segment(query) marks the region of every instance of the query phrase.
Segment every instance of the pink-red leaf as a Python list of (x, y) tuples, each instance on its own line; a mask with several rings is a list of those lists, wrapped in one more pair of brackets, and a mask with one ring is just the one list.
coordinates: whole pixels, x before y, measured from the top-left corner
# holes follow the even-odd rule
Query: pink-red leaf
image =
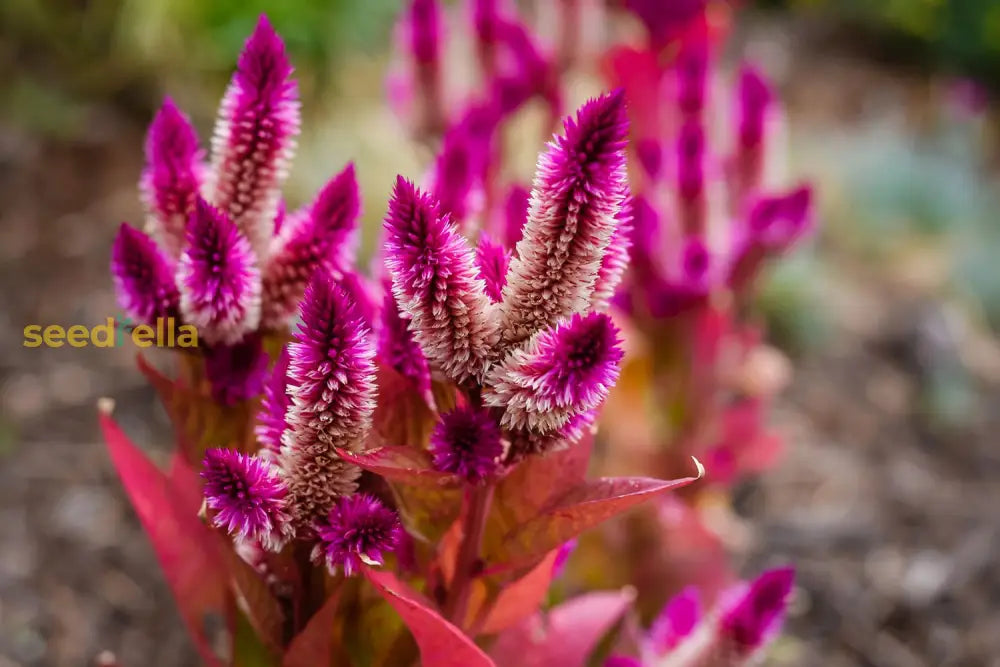
[(334, 659), (338, 653), (334, 644), (335, 633), (334, 626), (339, 609), (339, 591), (334, 593), (310, 619), (303, 630), (294, 637), (286, 650), (281, 667), (323, 667), (334, 664)]
[(685, 486), (695, 481), (697, 476), (668, 481), (649, 478), (601, 478), (584, 482), (546, 503), (536, 515), (508, 530), (486, 553), (487, 562), (505, 569), (535, 562), (546, 553), (586, 530), (649, 499), (658, 494)]
[(396, 610), (413, 635), (420, 650), (421, 664), (425, 667), (495, 667), (494, 662), (460, 630), (427, 605), (418, 594), (396, 578), (392, 573), (365, 568), (365, 573), (368, 579), (385, 600)]
[(558, 551), (552, 551), (526, 575), (502, 588), (480, 629), (482, 634), (494, 634), (515, 625), (534, 614), (545, 600), (553, 575), (553, 566)]
[(432, 465), (430, 455), (424, 450), (411, 447), (384, 446), (379, 448), (358, 453), (343, 451), (338, 452), (342, 458), (364, 469), (379, 475), (390, 481), (408, 485), (433, 487), (457, 487), (462, 481), (457, 476), (435, 470)]
[(539, 614), (500, 635), (490, 653), (498, 665), (517, 665), (521, 667), (581, 667), (597, 646), (602, 637), (615, 625), (628, 608), (634, 598), (634, 593), (630, 588), (615, 592), (597, 592), (582, 595), (567, 601), (543, 615)]
[(167, 478), (128, 438), (111, 418), (109, 407), (99, 412), (99, 421), (110, 456), (141, 523), (149, 537), (184, 620), (204, 661), (211, 665), (219, 665), (218, 660), (211, 648), (212, 640), (203, 633), (209, 617), (228, 618), (229, 600), (227, 586), (227, 573), (220, 555), (216, 535), (190, 511), (189, 503), (173, 492)]

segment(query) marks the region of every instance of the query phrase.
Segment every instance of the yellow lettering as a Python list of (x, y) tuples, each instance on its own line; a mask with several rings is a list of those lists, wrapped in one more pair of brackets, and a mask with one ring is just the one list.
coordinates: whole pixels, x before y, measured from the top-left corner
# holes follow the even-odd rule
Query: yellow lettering
[(135, 327), (132, 332), (133, 343), (137, 346), (143, 348), (149, 348), (152, 344), (152, 339), (156, 334), (151, 326), (143, 324)]
[(196, 327), (189, 324), (179, 326), (178, 347), (185, 347), (194, 348), (198, 346), (198, 335)]
[(55, 348), (62, 347), (64, 343), (62, 339), (65, 335), (65, 331), (60, 325), (50, 325), (44, 329), (43, 337), (46, 346)]
[(87, 345), (89, 334), (87, 327), (80, 325), (72, 325), (67, 332), (67, 341), (70, 346), (77, 348), (85, 347)]
[(24, 347), (36, 348), (41, 346), (42, 342), (42, 337), (40, 334), (42, 327), (39, 325), (29, 325), (24, 328)]
[[(105, 325), (95, 325), (91, 331), (91, 343), (96, 347), (110, 348), (114, 346), (115, 342), (115, 321), (113, 317), (108, 317)], [(103, 338), (98, 337), (103, 333)]]

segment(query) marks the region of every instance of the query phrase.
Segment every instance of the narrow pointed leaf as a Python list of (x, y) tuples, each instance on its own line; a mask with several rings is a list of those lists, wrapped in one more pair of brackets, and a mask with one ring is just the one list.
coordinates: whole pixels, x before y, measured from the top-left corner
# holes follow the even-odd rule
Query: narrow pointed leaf
[(195, 515), (182, 511), (185, 503), (174, 497), (166, 477), (127, 437), (109, 415), (110, 410), (101, 409), (99, 421), (110, 456), (135, 510), (152, 544), (187, 627), (203, 660), (210, 665), (220, 664), (212, 649), (211, 639), (204, 634), (205, 621), (213, 617), (226, 618), (228, 606), (226, 585), (227, 574), (218, 552), (218, 544), (214, 535)]
[(603, 478), (586, 481), (545, 505), (537, 515), (510, 530), (487, 554), (487, 561), (504, 564), (509, 567), (532, 563), (548, 552), (584, 531), (661, 493), (688, 485), (699, 478), (689, 477), (670, 481), (647, 478)]
[(426, 450), (418, 449), (412, 447), (384, 446), (377, 449), (365, 451), (361, 453), (353, 453), (346, 450), (338, 450), (338, 454), (345, 460), (386, 479), (400, 484), (433, 487), (454, 487), (462, 482), (457, 476), (435, 470), (432, 465), (431, 458)]
[(494, 634), (515, 625), (534, 614), (546, 599), (553, 575), (553, 565), (558, 551), (553, 550), (537, 565), (523, 577), (503, 587), (495, 602), (490, 609), (485, 621), (480, 630), (484, 634)]
[(389, 604), (396, 610), (412, 633), (420, 649), (421, 663), (424, 667), (495, 667), (495, 663), (460, 630), (427, 605), (418, 594), (396, 578), (392, 573), (365, 568), (365, 573), (371, 583)]

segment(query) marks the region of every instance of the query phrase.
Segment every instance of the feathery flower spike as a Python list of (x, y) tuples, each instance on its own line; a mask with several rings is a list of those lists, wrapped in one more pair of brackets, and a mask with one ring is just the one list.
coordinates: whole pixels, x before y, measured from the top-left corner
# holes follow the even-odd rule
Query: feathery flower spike
[(476, 260), (480, 277), (484, 280), (487, 294), (493, 303), (498, 303), (501, 298), (503, 288), (506, 283), (507, 270), (510, 260), (510, 253), (501, 244), (494, 242), (490, 234), (482, 233), (476, 251)]
[(148, 215), (147, 228), (172, 258), (178, 257), (184, 244), (186, 225), (205, 177), (205, 167), (202, 161), (204, 153), (200, 147), (197, 135), (188, 117), (167, 97), (149, 127), (145, 149), (147, 164), (140, 179), (140, 190)]
[(289, 517), (286, 510), (286, 490), (276, 471), (265, 461), (228, 449), (209, 449), (205, 455), (201, 475), (204, 480), (204, 492), (207, 505), (214, 511), (213, 524), (228, 531), (231, 535), (240, 540), (259, 540), (270, 549), (277, 549), (290, 535)]
[(300, 117), (297, 83), (291, 78), (292, 68), (283, 43), (265, 16), (261, 15), (254, 32), (247, 41), (240, 56), (237, 67), (221, 103), (212, 143), (212, 183), (210, 201), (226, 213), (250, 240), (259, 257), (265, 257), (272, 236), (280, 191), (295, 149), (295, 138), (299, 131)]
[(618, 216), (618, 222), (604, 255), (595, 285), (591, 300), (592, 306), (595, 310), (602, 311), (608, 308), (629, 263), (629, 257), (632, 240), (632, 202), (631, 197), (623, 204)]
[(413, 338), (412, 332), (408, 328), (409, 320), (403, 318), (392, 292), (391, 283), (386, 285), (385, 295), (381, 315), (381, 326), (379, 330), (379, 358), (409, 380), (429, 405), (433, 405), (433, 395), (431, 391), (431, 376), (429, 366), (422, 350)]
[(687, 29), (691, 22), (702, 15), (708, 0), (626, 0), (626, 7), (632, 11), (645, 24), (652, 46), (658, 50)]
[(434, 467), (440, 471), (457, 474), (473, 484), (482, 480), (495, 470), (504, 450), (500, 430), (488, 413), (471, 406), (462, 406), (442, 415), (440, 420), (431, 433), (429, 449), (433, 457)]
[(360, 211), (360, 199), (353, 164), (349, 165), (329, 182), (305, 210), (295, 214), (283, 226), (283, 230), (272, 243), (272, 251), (263, 270), (262, 283), (263, 296), (262, 313), (262, 327), (270, 330), (284, 328), (293, 317), (306, 286), (318, 268), (323, 268), (332, 276), (338, 279), (349, 270), (356, 249), (358, 216)]
[(287, 346), (280, 353), (264, 386), (262, 401), (255, 427), (257, 442), (261, 449), (260, 456), (269, 461), (277, 461), (280, 452), (282, 434), (287, 427), (286, 414), (290, 403), (287, 373), (290, 360)]
[(542, 330), (523, 347), (517, 349), (489, 373), (483, 398), (486, 405), (503, 410), (501, 425), (509, 429), (522, 430), (543, 435), (555, 432), (572, 423), (573, 419), (599, 406), (606, 397), (617, 378), (623, 353), (619, 346), (618, 331), (608, 316), (602, 313), (590, 313), (586, 315), (577, 314), (554, 327)]
[(187, 246), (179, 261), (177, 279), (180, 295), (180, 309), (186, 321), (196, 326), (207, 343), (231, 344), (240, 340), (245, 333), (256, 328), (260, 320), (261, 295), (260, 273), (250, 244), (226, 215), (199, 197), (187, 229)]
[(510, 267), (508, 282), (503, 291), (501, 332), (503, 343), (508, 346), (516, 345), (558, 320), (587, 309), (606, 249), (617, 225), (619, 213), (628, 195), (624, 153), (628, 129), (623, 92), (619, 91), (587, 102), (573, 118), (566, 118), (564, 136), (557, 136), (539, 160), (531, 195), (529, 215)]
[(170, 264), (155, 242), (142, 232), (122, 223), (113, 244), (111, 266), (118, 302), (127, 315), (139, 323), (152, 323), (158, 318), (178, 317), (180, 299)]
[(354, 574), (364, 565), (381, 565), (385, 555), (395, 549), (400, 538), (401, 526), (397, 514), (376, 498), (367, 494), (359, 494), (337, 499), (325, 520), (317, 523), (316, 532), (319, 541), (312, 554), (315, 560), (325, 562), (332, 574), (341, 569), (347, 577)]
[(353, 493), (359, 471), (339, 458), (335, 449), (358, 450), (369, 429), (376, 398), (374, 351), (369, 334), (343, 290), (324, 274), (319, 273), (307, 287), (301, 308), (301, 322), (288, 348), (290, 358), (288, 376), (291, 403), (286, 416), (288, 428), (283, 435), (280, 462), (292, 499), (292, 511), (297, 527), (307, 526), (328, 513), (337, 497)]
[(480, 376), (491, 354), (496, 337), (496, 317), (475, 264), (474, 253), (447, 215), (441, 215), (437, 201), (398, 176), (385, 220), (386, 238), (386, 265), (392, 276), (394, 293), (400, 309), (409, 315), (411, 331), (430, 363), (458, 382)]

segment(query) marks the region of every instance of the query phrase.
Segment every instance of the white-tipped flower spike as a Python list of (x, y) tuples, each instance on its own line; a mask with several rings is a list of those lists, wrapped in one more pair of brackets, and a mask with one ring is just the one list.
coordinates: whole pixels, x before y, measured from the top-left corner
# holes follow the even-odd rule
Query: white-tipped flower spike
[(603, 311), (608, 308), (628, 265), (633, 234), (632, 225), (632, 200), (628, 199), (623, 205), (618, 217), (618, 224), (609, 243), (604, 255), (591, 300), (591, 304), (594, 310)]
[(447, 215), (441, 215), (438, 203), (431, 196), (421, 192), (408, 181), (398, 177), (386, 217), (386, 265), (392, 276), (394, 293), (400, 309), (409, 314), (411, 330), (429, 362), (458, 383), (481, 377), (496, 341), (496, 314), (476, 265), (474, 252)]
[(515, 349), (503, 362), (492, 369), (486, 380), (483, 398), (486, 405), (503, 410), (501, 425), (508, 429), (525, 431), (541, 435), (553, 434), (569, 424), (572, 419), (597, 407), (603, 402), (617, 379), (622, 353), (617, 335), (618, 331), (608, 316), (602, 313), (591, 313), (586, 315), (575, 315), (563, 323), (539, 332), (523, 347)]
[(177, 259), (184, 245), (186, 225), (205, 177), (205, 166), (202, 161), (203, 155), (196, 133), (188, 117), (167, 97), (149, 127), (145, 149), (147, 164), (140, 181), (141, 195), (148, 214), (147, 229), (172, 258)]
[(187, 246), (179, 261), (177, 282), (180, 292), (180, 308), (186, 322), (195, 325), (206, 342), (232, 344), (257, 327), (260, 319), (261, 283), (255, 256), (247, 240), (224, 213), (199, 198), (187, 228)]
[(258, 256), (265, 257), (272, 236), (280, 191), (295, 149), (295, 138), (299, 131), (300, 117), (297, 84), (290, 77), (293, 69), (286, 53), (284, 44), (266, 18), (262, 14), (252, 35), (247, 41), (239, 59), (237, 69), (222, 100), (212, 142), (212, 177), (209, 200), (227, 214), (249, 239)]
[(262, 325), (265, 329), (274, 330), (284, 328), (293, 318), (306, 286), (316, 271), (322, 269), (338, 279), (350, 270), (357, 244), (357, 225), (360, 208), (360, 198), (353, 165), (349, 165), (320, 191), (313, 203), (284, 222), (280, 233), (272, 242), (272, 251), (263, 270), (263, 302)]
[(618, 91), (587, 102), (573, 118), (566, 119), (564, 135), (557, 137), (540, 157), (532, 189), (528, 218), (510, 268), (508, 282), (503, 291), (501, 329), (502, 343), (508, 346), (519, 344), (537, 332), (561, 319), (588, 309), (606, 249), (615, 231), (620, 211), (628, 196), (625, 166), (625, 151), (628, 128), (623, 92)]
[(376, 397), (374, 349), (369, 333), (344, 291), (325, 274), (319, 272), (307, 288), (301, 307), (301, 323), (289, 347), (288, 391), (291, 401), (286, 417), (288, 427), (283, 436), (279, 459), (292, 499), (292, 513), (298, 527), (308, 527), (328, 514), (336, 498), (354, 492), (359, 471), (339, 458), (336, 449), (358, 450), (370, 428)]

